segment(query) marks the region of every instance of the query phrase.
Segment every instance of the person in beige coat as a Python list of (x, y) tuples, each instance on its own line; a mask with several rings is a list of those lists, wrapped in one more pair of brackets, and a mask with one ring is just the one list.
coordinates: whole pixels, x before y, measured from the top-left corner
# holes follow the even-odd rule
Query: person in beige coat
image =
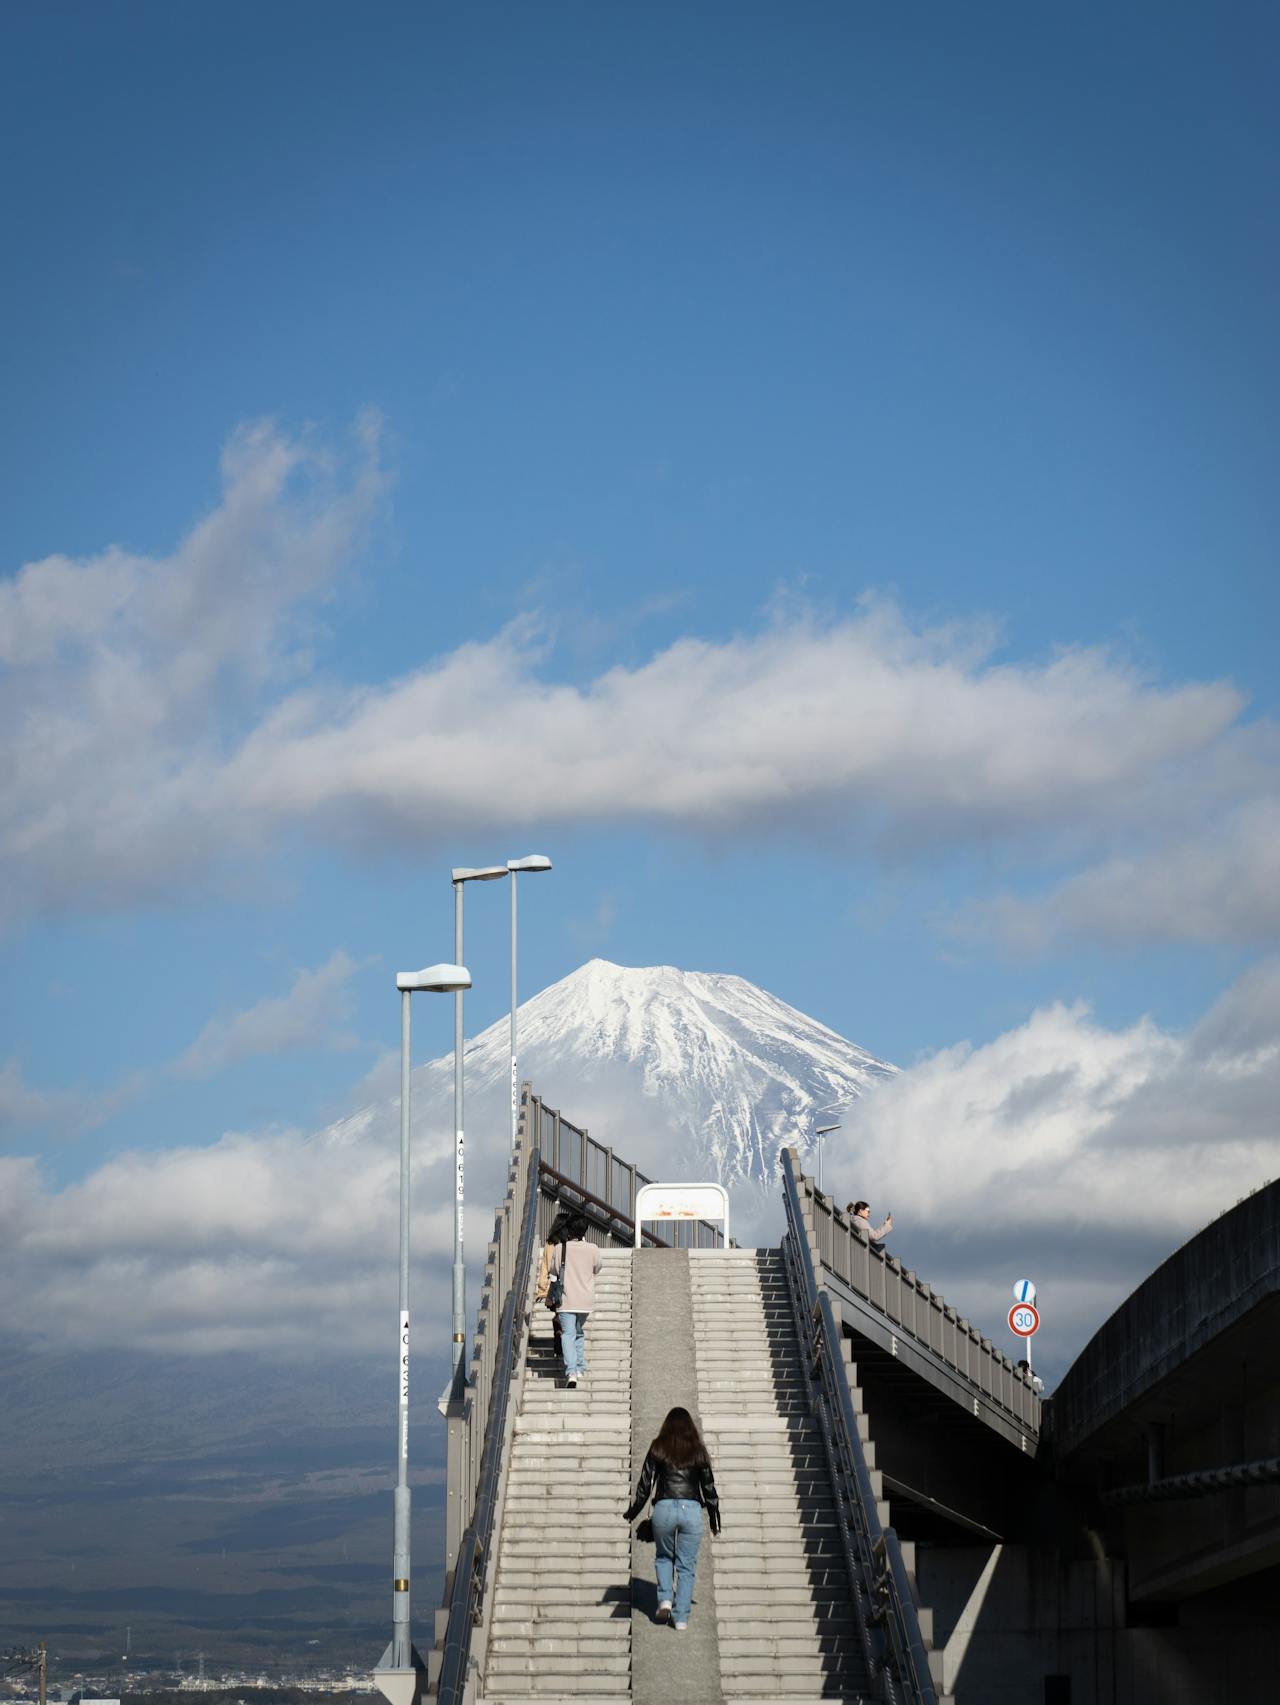
[[(551, 1259), (557, 1248), (567, 1237), (568, 1226), (575, 1216), (562, 1209), (555, 1215), (548, 1230), (539, 1263), (535, 1284), (535, 1305), (547, 1305), (551, 1276)], [(558, 1311), (552, 1309), (552, 1317), (555, 1352), (558, 1357), (561, 1353), (561, 1323)], [(535, 1316), (540, 1319), (540, 1313)]]
[(573, 1389), (586, 1370), (584, 1351), (586, 1321), (594, 1305), (595, 1277), (601, 1266), (600, 1249), (586, 1242), (587, 1221), (579, 1215), (566, 1228), (566, 1241), (553, 1249), (550, 1265), (551, 1279), (562, 1277), (562, 1292), (558, 1307), (561, 1332), (561, 1348), (567, 1385)]

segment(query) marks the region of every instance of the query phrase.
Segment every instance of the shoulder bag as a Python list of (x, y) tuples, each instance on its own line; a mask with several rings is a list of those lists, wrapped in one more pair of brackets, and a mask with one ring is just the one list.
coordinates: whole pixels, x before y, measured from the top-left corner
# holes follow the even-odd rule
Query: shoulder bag
[(567, 1261), (567, 1246), (563, 1243), (560, 1247), (560, 1257), (561, 1263), (559, 1272), (552, 1275), (549, 1282), (545, 1300), (546, 1307), (553, 1312), (559, 1309), (563, 1301), (565, 1269)]

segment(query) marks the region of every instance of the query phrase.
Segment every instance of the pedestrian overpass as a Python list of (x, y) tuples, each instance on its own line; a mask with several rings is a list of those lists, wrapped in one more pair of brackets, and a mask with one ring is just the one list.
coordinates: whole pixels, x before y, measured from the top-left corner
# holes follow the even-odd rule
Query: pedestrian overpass
[[(1012, 1481), (1029, 1470), (1040, 1441), (1041, 1401), (1010, 1360), (916, 1275), (863, 1236), (801, 1170), (794, 1150), (781, 1159), (786, 1232), (779, 1249), (728, 1248), (710, 1223), (635, 1223), (637, 1191), (650, 1180), (524, 1087), (516, 1147), (488, 1255), (469, 1367), (449, 1402), (445, 1593), (423, 1684), (445, 1705), (509, 1705), (530, 1700), (745, 1701), (825, 1699), (942, 1705), (943, 1661), (917, 1580), (917, 1540), (999, 1535)], [(721, 1537), (703, 1540), (691, 1626), (682, 1634), (654, 1622), (653, 1554), (622, 1519), (646, 1449), (668, 1407), (682, 1402), (701, 1418), (726, 1513)], [(555, 1212), (579, 1207), (604, 1255), (588, 1340), (589, 1378), (572, 1392), (557, 1379), (547, 1314), (532, 1307), (537, 1256)]]

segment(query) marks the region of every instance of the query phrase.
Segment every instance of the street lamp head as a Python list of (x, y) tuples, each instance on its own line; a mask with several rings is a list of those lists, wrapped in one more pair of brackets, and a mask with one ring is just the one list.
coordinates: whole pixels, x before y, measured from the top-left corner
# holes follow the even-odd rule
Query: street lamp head
[(823, 1125), (816, 1127), (816, 1135), (823, 1136), (841, 1128), (840, 1122)]
[(474, 868), (464, 867), (454, 868), (451, 873), (453, 883), (457, 884), (475, 880), (486, 881), (504, 878), (508, 873), (507, 866), (480, 867)]
[(552, 866), (552, 861), (544, 855), (531, 855), (523, 858), (507, 861), (507, 869), (512, 872), (529, 873), (551, 870)]
[(396, 982), (397, 989), (403, 992), (431, 992), (450, 993), (468, 989), (473, 985), (469, 970), (464, 966), (447, 963), (440, 963), (426, 967), (419, 971), (397, 973)]

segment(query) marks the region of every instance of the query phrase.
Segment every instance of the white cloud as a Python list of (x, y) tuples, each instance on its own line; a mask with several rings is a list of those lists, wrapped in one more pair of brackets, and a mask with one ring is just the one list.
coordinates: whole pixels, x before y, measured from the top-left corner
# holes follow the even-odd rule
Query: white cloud
[(0, 1068), (0, 1138), (9, 1132), (23, 1132), (38, 1129), (57, 1137), (77, 1136), (103, 1123), (140, 1094), (144, 1083), (143, 1074), (134, 1074), (110, 1089), (98, 1092), (76, 1089), (42, 1090), (28, 1085), (19, 1061), (11, 1059)]
[(312, 1049), (345, 1050), (360, 1047), (359, 1040), (344, 1027), (350, 1008), (346, 984), (360, 966), (340, 949), (317, 969), (299, 971), (285, 996), (264, 999), (243, 1012), (211, 1019), (185, 1053), (165, 1067), (131, 1072), (116, 1084), (101, 1090), (37, 1088), (27, 1083), (19, 1061), (12, 1059), (0, 1067), (0, 1140), (17, 1139), (36, 1130), (57, 1138), (75, 1138), (103, 1124), (144, 1095), (160, 1072), (169, 1071), (185, 1077), (206, 1078), (244, 1059)]
[(1242, 1196), (1280, 1172), (1280, 961), (1270, 961), (1243, 976), (1187, 1036), (1170, 1035), (1147, 1019), (1120, 1031), (1097, 1024), (1082, 1004), (1037, 1010), (1024, 1024), (982, 1046), (958, 1045), (922, 1061), (868, 1095), (828, 1147), (828, 1165), (846, 1189), (896, 1213), (891, 1248), (989, 1331), (998, 1334), (1012, 1279), (1029, 1275), (1040, 1285), (1049, 1354), (1063, 1361), (1158, 1261)]
[[(1036, 1350), (1047, 1371), (1062, 1367), (1130, 1289), (1180, 1243), (1280, 1169), (1280, 961), (1268, 961), (1243, 975), (1186, 1036), (1172, 1035), (1147, 1020), (1112, 1031), (1079, 1006), (1049, 1006), (986, 1045), (956, 1045), (906, 1070), (845, 1111), (844, 1128), (828, 1139), (823, 1172), (842, 1199), (858, 1195), (896, 1213), (891, 1248), (1000, 1343), (1011, 1280), (1026, 1275), (1038, 1282), (1045, 1324)], [(80, 1182), (52, 1189), (32, 1158), (0, 1159), (0, 1315), (43, 1341), (210, 1351), (236, 1349), (320, 1356), (377, 1340), (395, 1303), (398, 1155), (396, 1105), (388, 1099), (308, 1140), (291, 1131), (227, 1136), (208, 1147), (118, 1155)], [(442, 1064), (414, 1073), (415, 1318), (447, 1322), (452, 1232), (451, 1106)], [(507, 1149), (501, 1093), (468, 1098), (468, 1245), (473, 1265), (469, 1302), (504, 1180)], [(678, 1177), (688, 1158), (640, 1107), (607, 1108), (589, 1082), (569, 1113), (607, 1135), (621, 1157)], [(777, 1241), (782, 1219), (779, 1194), (736, 1193), (738, 1237)]]
[(12, 912), (151, 896), (157, 888), (180, 889), (252, 836), (252, 825), (218, 821), (210, 812), (210, 778), (261, 713), (262, 704), (305, 668), (313, 607), (330, 591), (386, 483), (377, 465), (377, 425), (361, 422), (355, 464), (349, 475), (330, 453), (259, 424), (237, 433), (222, 457), (223, 498), (166, 559), (145, 557), (114, 548), (83, 562), (56, 556), (28, 565), (0, 587), (0, 717), (9, 736), (0, 752), (0, 883)]
[(180, 1074), (206, 1078), (225, 1066), (250, 1057), (281, 1054), (307, 1048), (351, 1048), (358, 1045), (355, 1038), (342, 1028), (350, 1010), (345, 987), (358, 966), (345, 952), (337, 951), (319, 969), (299, 971), (287, 995), (261, 1000), (251, 1008), (228, 1018), (213, 1018), (174, 1067)]
[[(84, 1344), (204, 1353), (235, 1350), (304, 1354), (316, 1358), (387, 1339), (396, 1303), (399, 1158), (395, 1146), (379, 1141), (343, 1147), (285, 1132), (227, 1136), (207, 1147), (119, 1155), (76, 1184), (52, 1190), (31, 1158), (0, 1158), (0, 1314), (12, 1328), (48, 1345)], [(451, 1144), (445, 1134), (418, 1132), (414, 1172), (415, 1298), (421, 1317), (447, 1322), (452, 1221)]]
[[(986, 842), (1006, 857), (1095, 866), (1035, 908), (1005, 902), (983, 925), (1023, 940), (1074, 927), (1235, 940), (1274, 927), (1275, 730), (1242, 740), (1242, 698), (1228, 683), (1155, 684), (1106, 651), (1073, 649), (1039, 662), (1002, 663), (988, 627), (915, 628), (889, 604), (873, 601), (824, 621), (780, 604), (757, 630), (719, 641), (683, 637), (635, 668), (607, 666), (582, 684), (556, 678), (553, 647), (534, 618), (430, 660), (399, 679), (353, 687), (315, 672), (312, 627), (386, 487), (371, 424), (350, 467), (315, 445), (257, 425), (238, 434), (223, 457), (223, 499), (163, 560), (112, 549), (83, 562), (51, 556), (0, 585), (0, 714), (17, 733), (0, 759), (0, 886), (14, 912), (131, 904), (182, 891), (301, 832), (326, 843), (380, 846), (493, 828), (643, 823), (699, 834), (837, 835), (893, 857)], [(1217, 849), (1200, 834), (1204, 821), (1225, 822), (1233, 839)]]
[(961, 837), (1066, 824), (1079, 815), (1123, 814), (1152, 769), (1198, 752), (1224, 732), (1241, 706), (1237, 693), (1222, 684), (1155, 690), (1100, 653), (1071, 653), (1038, 667), (995, 666), (963, 636), (911, 632), (895, 612), (876, 605), (822, 630), (803, 620), (719, 644), (684, 638), (638, 669), (610, 668), (584, 688), (551, 682), (537, 673), (542, 658), (521, 625), (386, 687), (327, 702), (290, 698), (249, 737), (221, 777), (228, 804), (259, 817), (317, 821), (330, 832), (355, 820), (374, 833), (474, 823), (648, 819), (702, 830), (733, 829), (794, 813), (796, 827), (816, 809), (842, 811), (868, 828), (918, 836), (939, 831)]
[(1042, 951), (1059, 939), (1086, 936), (1111, 942), (1183, 941), (1197, 943), (1230, 942), (1251, 945), (1280, 937), (1280, 800), (1260, 797), (1209, 821), (1196, 833), (1125, 856), (1115, 856), (1066, 880), (1051, 895), (1031, 900), (1005, 898), (973, 908), (966, 927), (988, 929), (1015, 950)]

